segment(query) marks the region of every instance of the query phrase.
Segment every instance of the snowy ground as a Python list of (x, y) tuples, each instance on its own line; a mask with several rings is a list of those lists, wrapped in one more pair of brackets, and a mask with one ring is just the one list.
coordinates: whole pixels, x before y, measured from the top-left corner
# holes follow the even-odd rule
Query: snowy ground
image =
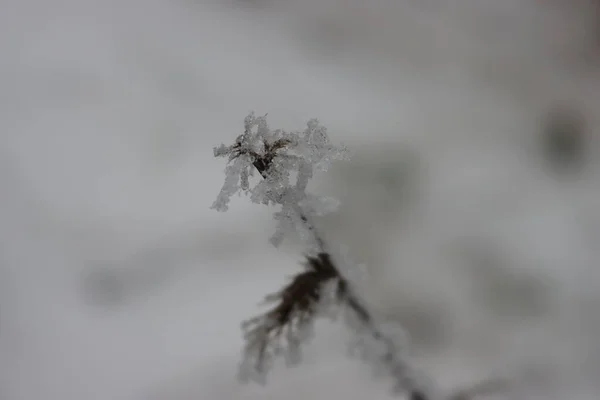
[[(321, 190), (339, 193), (347, 207), (325, 227), (373, 271), (371, 299), (385, 311), (401, 319), (413, 334), (418, 357), (441, 387), (452, 387), (504, 372), (527, 383), (530, 398), (598, 399), (600, 390), (594, 378), (600, 374), (598, 238), (598, 166), (591, 160), (577, 180), (557, 180), (545, 173), (535, 152), (535, 134), (540, 116), (554, 103), (573, 103), (585, 116), (591, 133), (599, 130), (594, 43), (588, 36), (594, 15), (581, 0), (572, 10), (557, 0), (542, 8), (536, 2), (471, 0), (410, 2), (339, 0), (203, 2), (199, 0), (143, 1), (5, 0), (0, 6), (0, 186), (0, 398), (8, 400), (99, 400), (228, 399), (386, 398), (389, 382), (371, 380), (366, 368), (346, 357), (343, 328), (325, 325), (298, 369), (279, 369), (265, 388), (238, 384), (235, 377), (241, 344), (239, 321), (258, 313), (257, 302), (276, 289), (297, 264), (299, 254), (272, 249), (266, 240), (271, 233), (270, 212), (239, 198), (225, 215), (208, 209), (222, 182), (223, 162), (212, 158), (212, 146), (234, 139), (247, 112), (268, 113), (272, 126), (299, 130), (309, 118), (318, 117), (336, 140), (344, 140), (367, 160), (359, 176), (320, 178)], [(409, 148), (418, 154), (416, 201), (401, 207), (394, 203), (398, 193), (376, 180)], [(532, 369), (546, 379), (533, 385), (523, 371)], [(598, 139), (592, 138), (588, 146), (593, 159)]]

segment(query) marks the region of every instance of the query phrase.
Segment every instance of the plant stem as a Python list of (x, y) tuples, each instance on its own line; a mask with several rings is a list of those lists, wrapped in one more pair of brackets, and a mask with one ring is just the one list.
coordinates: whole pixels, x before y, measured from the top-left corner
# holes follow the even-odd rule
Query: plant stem
[[(430, 400), (421, 390), (416, 388), (416, 383), (412, 381), (409, 374), (410, 366), (397, 354), (397, 350), (392, 339), (386, 336), (377, 325), (374, 318), (362, 300), (354, 291), (352, 287), (341, 273), (339, 268), (335, 265), (326, 245), (325, 241), (310, 218), (299, 204), (295, 204), (293, 208), (302, 222), (313, 237), (319, 252), (327, 255), (335, 275), (343, 289), (344, 299), (347, 305), (356, 315), (361, 324), (366, 328), (369, 334), (374, 340), (383, 344), (386, 350), (381, 360), (389, 369), (393, 377), (397, 379), (400, 387), (408, 391), (410, 400)], [(258, 158), (252, 163), (263, 178), (267, 178), (269, 168), (271, 165), (271, 159)]]

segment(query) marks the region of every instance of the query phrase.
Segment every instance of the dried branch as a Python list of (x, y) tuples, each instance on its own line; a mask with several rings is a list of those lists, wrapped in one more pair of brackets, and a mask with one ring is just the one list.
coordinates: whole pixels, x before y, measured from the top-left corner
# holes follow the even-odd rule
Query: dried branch
[[(222, 211), (226, 210), (229, 197), (239, 189), (251, 193), (254, 201), (264, 204), (280, 204), (283, 212), (276, 214), (281, 225), (290, 226), (307, 233), (314, 245), (315, 255), (306, 256), (305, 270), (294, 276), (290, 283), (278, 292), (267, 297), (267, 302), (276, 304), (269, 311), (242, 324), (246, 342), (241, 370), (243, 379), (253, 379), (264, 383), (267, 372), (277, 356), (283, 355), (288, 363), (296, 363), (300, 358), (299, 348), (302, 341), (311, 334), (314, 321), (321, 312), (337, 307), (347, 309), (352, 316), (348, 321), (361, 337), (360, 346), (365, 355), (385, 370), (396, 382), (395, 391), (408, 393), (410, 400), (431, 400), (433, 396), (412, 367), (393, 334), (384, 330), (349, 281), (327, 247), (324, 239), (301, 204), (307, 199), (305, 190), (314, 165), (336, 153), (337, 149), (329, 144), (325, 130), (312, 120), (303, 135), (269, 130), (264, 118), (255, 118), (252, 113), (245, 121), (245, 132), (237, 138), (234, 145), (227, 147), (223, 145), (215, 150), (215, 156), (229, 156), (229, 162), (244, 161), (228, 171), (228, 176), (221, 192), (213, 207)], [(469, 391), (458, 392), (450, 398), (463, 400), (488, 389), (482, 386)], [(263, 185), (250, 189), (248, 178), (254, 168), (263, 178)], [(295, 188), (288, 184), (290, 169), (298, 173)]]

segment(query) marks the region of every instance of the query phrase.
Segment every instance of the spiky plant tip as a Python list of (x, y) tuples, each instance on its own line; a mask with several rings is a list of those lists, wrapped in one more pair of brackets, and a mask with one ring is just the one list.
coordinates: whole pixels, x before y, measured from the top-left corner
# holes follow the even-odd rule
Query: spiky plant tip
[[(344, 292), (343, 280), (331, 261), (329, 254), (320, 253), (315, 256), (307, 256), (304, 264), (305, 270), (293, 276), (289, 283), (276, 293), (266, 296), (265, 301), (276, 305), (264, 314), (246, 321), (242, 325), (245, 341), (243, 368), (251, 367), (254, 371), (254, 375), (267, 371), (272, 363), (274, 357), (283, 354), (287, 364), (293, 365), (299, 360), (301, 344), (311, 336), (314, 322), (319, 314), (331, 312), (327, 309), (339, 304)], [(331, 284), (331, 288), (326, 287)]]

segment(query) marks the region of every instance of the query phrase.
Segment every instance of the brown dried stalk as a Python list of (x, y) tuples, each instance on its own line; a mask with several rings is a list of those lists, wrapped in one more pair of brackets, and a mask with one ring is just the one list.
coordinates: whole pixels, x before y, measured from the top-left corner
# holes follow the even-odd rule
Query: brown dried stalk
[[(267, 297), (267, 301), (275, 304), (271, 310), (244, 323), (243, 327), (246, 340), (246, 353), (255, 370), (262, 372), (270, 357), (282, 351), (282, 341), (287, 341), (288, 351), (296, 351), (299, 346), (300, 337), (312, 326), (325, 296), (332, 294), (327, 285), (333, 285), (333, 302), (346, 307), (353, 313), (364, 331), (385, 349), (379, 360), (397, 381), (397, 389), (407, 391), (410, 400), (432, 400), (414, 378), (412, 369), (401, 356), (392, 339), (381, 330), (371, 313), (343, 275), (326, 248), (324, 240), (303, 210), (298, 206), (296, 211), (300, 219), (314, 236), (318, 246), (318, 250), (316, 256), (307, 256), (304, 271), (294, 276), (290, 283), (278, 292)], [(232, 159), (243, 154), (251, 156), (253, 165), (263, 178), (267, 178), (276, 156), (286, 156), (278, 151), (289, 145), (290, 141), (286, 139), (280, 139), (271, 143), (263, 142), (264, 153), (259, 155), (245, 148), (239, 139), (233, 147)], [(448, 398), (452, 400), (467, 400), (478, 395), (497, 392), (501, 385), (494, 381), (488, 381), (467, 389), (458, 391)]]
[[(260, 369), (265, 363), (270, 347), (275, 354), (281, 350), (281, 338), (285, 332), (289, 347), (297, 345), (296, 341), (302, 330), (309, 328), (315, 318), (322, 299), (324, 286), (330, 283), (335, 284), (335, 301), (346, 306), (351, 310), (373, 339), (383, 343), (387, 349), (382, 361), (389, 366), (392, 373), (398, 374), (397, 378), (402, 384), (402, 389), (408, 389), (410, 400), (424, 400), (428, 399), (408, 377), (408, 367), (399, 359), (393, 342), (382, 333), (374, 323), (374, 319), (360, 298), (354, 293), (327, 251), (324, 240), (305, 213), (298, 206), (297, 211), (301, 220), (312, 233), (319, 247), (317, 256), (307, 256), (305, 271), (296, 275), (289, 284), (276, 294), (267, 297), (267, 301), (277, 303), (272, 309), (263, 315), (247, 321), (243, 326), (246, 332), (246, 351), (254, 353), (255, 368)], [(272, 143), (264, 142), (264, 153), (260, 155), (253, 152), (245, 151), (240, 141), (234, 145), (234, 157), (246, 154), (251, 156), (253, 165), (263, 178), (267, 178), (274, 159), (279, 155), (279, 151), (291, 143), (285, 139), (280, 139)]]

